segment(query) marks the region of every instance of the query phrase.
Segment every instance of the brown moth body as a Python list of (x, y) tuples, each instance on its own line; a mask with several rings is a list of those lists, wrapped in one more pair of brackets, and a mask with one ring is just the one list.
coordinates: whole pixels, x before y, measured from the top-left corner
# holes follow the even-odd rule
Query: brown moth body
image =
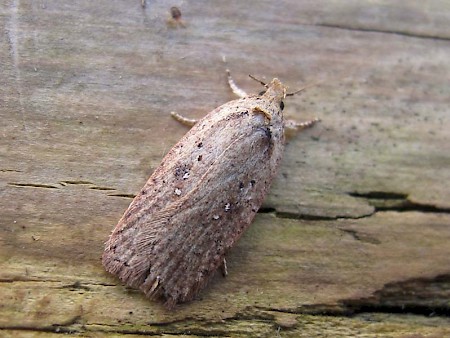
[(107, 271), (117, 276), (129, 286), (140, 289), (149, 297), (164, 297), (169, 307), (181, 302), (192, 300), (211, 278), (216, 270), (224, 264), (225, 255), (251, 223), (262, 203), (276, 172), (284, 147), (284, 122), (281, 106), (286, 94), (286, 87), (277, 79), (273, 79), (264, 94), (249, 96), (229, 102), (213, 110), (195, 124), (192, 128), (169, 152), (130, 205), (107, 241), (102, 263)]
[(170, 12), (173, 19), (176, 20), (180, 20), (181, 18), (181, 12), (179, 8), (175, 6), (174, 6), (170, 8)]
[(167, 22), (168, 26), (174, 28), (181, 27), (186, 28), (186, 26), (182, 19), (182, 15), (181, 11), (178, 7), (174, 6), (170, 8), (170, 13), (171, 17), (169, 18)]

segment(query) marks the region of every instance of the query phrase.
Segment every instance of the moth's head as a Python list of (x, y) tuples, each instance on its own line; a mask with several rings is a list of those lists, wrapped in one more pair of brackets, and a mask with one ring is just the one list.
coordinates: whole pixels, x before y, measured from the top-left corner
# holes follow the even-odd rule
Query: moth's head
[(281, 103), (284, 99), (286, 97), (286, 93), (287, 87), (282, 84), (277, 78), (275, 78), (267, 85), (267, 88), (263, 95), (265, 98)]
[(268, 101), (274, 102), (280, 106), (281, 110), (285, 109), (283, 101), (286, 96), (287, 87), (282, 84), (276, 77), (268, 84), (258, 79), (251, 75), (248, 75), (253, 79), (262, 84), (266, 89), (258, 94)]
[(278, 103), (282, 111), (284, 108), (284, 104), (283, 100), (288, 96), (292, 96), (304, 90), (310, 86), (306, 86), (294, 92), (290, 93), (286, 93), (287, 87), (280, 82), (276, 77), (268, 84), (258, 79), (251, 75), (249, 75), (251, 78), (260, 83), (267, 89), (259, 93), (259, 95), (270, 101)]
[(282, 111), (284, 108), (284, 104), (283, 100), (288, 96), (291, 96), (301, 91), (302, 89), (293, 93), (287, 93), (287, 88), (279, 79), (275, 78), (268, 84), (258, 79), (251, 75), (248, 75), (253, 79), (263, 85), (266, 89), (258, 94), (263, 97), (267, 100), (277, 103)]

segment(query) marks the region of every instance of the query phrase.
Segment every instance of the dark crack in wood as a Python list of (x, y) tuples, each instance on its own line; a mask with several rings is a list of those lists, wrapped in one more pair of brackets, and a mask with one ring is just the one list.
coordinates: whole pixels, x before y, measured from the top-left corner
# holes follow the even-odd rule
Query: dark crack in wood
[(348, 313), (355, 314), (373, 312), (389, 313), (410, 314), (429, 316), (450, 316), (450, 274), (445, 274), (430, 278), (417, 278), (399, 282), (389, 283), (385, 285), (383, 289), (377, 291), (371, 296), (366, 298), (342, 300), (341, 303)]
[(341, 231), (350, 235), (356, 240), (371, 244), (375, 244), (376, 245), (381, 244), (381, 241), (374, 237), (370, 235), (360, 231), (358, 231), (351, 229), (342, 229), (340, 228)]
[(66, 180), (58, 182), (63, 185), (93, 185), (93, 183), (89, 181), (77, 180)]
[(401, 212), (412, 211), (416, 211), (428, 213), (450, 213), (450, 209), (438, 207), (434, 205), (428, 204), (418, 203), (410, 201), (407, 194), (400, 193), (375, 191), (365, 193), (351, 192), (348, 194), (353, 197), (366, 199), (368, 203), (375, 208), (375, 212), (382, 211), (396, 211)]
[(8, 183), (8, 185), (16, 187), (25, 187), (38, 188), (55, 189), (59, 189), (57, 186), (45, 184), (31, 183), (23, 183), (12, 182)]
[(354, 26), (350, 26), (335, 24), (320, 23), (318, 24), (314, 24), (314, 26), (346, 30), (371, 33), (388, 34), (396, 35), (414, 38), (423, 39), (429, 39), (438, 40), (449, 41), (450, 39), (449, 37), (433, 35), (431, 34), (421, 34), (405, 31), (397, 31), (369, 28)]
[(136, 195), (134, 194), (119, 193), (115, 193), (113, 194), (109, 194), (106, 196), (116, 197), (120, 197), (133, 199)]

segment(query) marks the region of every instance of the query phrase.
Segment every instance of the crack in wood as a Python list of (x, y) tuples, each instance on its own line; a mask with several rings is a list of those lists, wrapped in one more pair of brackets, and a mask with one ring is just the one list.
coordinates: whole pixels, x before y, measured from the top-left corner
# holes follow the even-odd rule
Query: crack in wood
[(375, 245), (381, 244), (381, 241), (374, 237), (370, 235), (360, 231), (358, 231), (351, 229), (347, 229), (339, 228), (339, 230), (350, 235), (356, 240), (363, 242), (373, 244), (377, 244)]
[(97, 186), (93, 186), (88, 188), (94, 190), (109, 191), (113, 191), (117, 189), (106, 187)]
[(437, 316), (450, 317), (450, 306), (449, 302), (450, 296), (450, 274), (444, 274), (429, 278), (414, 278), (399, 282), (388, 283), (381, 289), (375, 292), (370, 297), (357, 299), (347, 299), (340, 302), (345, 309), (352, 315), (363, 313), (384, 313), (413, 314), (427, 316)]
[(260, 310), (278, 313), (293, 314), (321, 315), (330, 316), (340, 316), (344, 315), (344, 316), (349, 314), (347, 310), (339, 304), (309, 304), (307, 305), (303, 305), (293, 308), (279, 308), (259, 306), (254, 307)]
[(258, 210), (258, 214), (271, 214), (275, 216), (275, 217), (289, 219), (301, 220), (322, 221), (328, 221), (342, 219), (359, 219), (368, 217), (373, 216), (374, 212), (356, 216), (341, 215), (331, 216), (318, 215), (287, 212), (278, 211), (272, 207), (263, 207)]
[(0, 172), (12, 172), (19, 173), (23, 172), (21, 170), (9, 169), (0, 169)]
[(79, 281), (75, 281), (74, 283), (68, 285), (64, 285), (58, 288), (63, 289), (68, 289), (71, 291), (82, 290), (87, 291), (91, 291), (91, 287), (90, 289), (89, 287), (84, 285)]
[[(93, 183), (89, 181), (74, 181), (66, 180), (58, 182), (61, 186), (65, 187), (69, 185), (90, 185), (87, 189), (102, 191), (114, 191), (117, 189), (103, 186), (98, 186)], [(51, 184), (31, 183), (9, 182), (8, 185), (16, 187), (26, 187), (37, 188), (56, 189), (60, 189), (60, 187)], [(111, 194), (107, 196), (129, 197), (134, 198), (135, 195), (129, 194), (124, 194), (119, 193), (115, 194)]]
[(117, 197), (121, 197), (133, 199), (137, 195), (133, 194), (119, 193), (113, 193), (115, 194), (109, 194), (106, 196)]
[(25, 183), (9, 182), (8, 185), (16, 187), (27, 187), (38, 188), (55, 189), (59, 189), (57, 186), (45, 184), (33, 183)]
[(375, 212), (382, 211), (399, 211), (397, 212), (415, 211), (427, 213), (450, 213), (450, 208), (444, 208), (436, 206), (436, 205), (421, 203), (414, 202), (410, 200), (407, 194), (390, 192), (374, 191), (365, 193), (353, 192), (349, 192), (348, 194), (353, 197), (365, 199), (371, 205), (375, 208)]
[(450, 37), (441, 36), (433, 35), (420, 34), (404, 31), (394, 31), (377, 29), (360, 27), (353, 27), (344, 25), (336, 24), (319, 23), (317, 24), (313, 24), (313, 26), (332, 28), (347, 30), (361, 32), (388, 34), (403, 36), (421, 39), (427, 39), (438, 40), (449, 41)]
[(31, 279), (20, 277), (16, 277), (12, 278), (0, 278), (0, 283), (19, 283), (36, 282), (40, 283), (47, 282), (61, 282), (60, 280), (44, 279)]
[(64, 186), (69, 185), (91, 185), (95, 184), (89, 181), (75, 180), (63, 180), (65, 181), (61, 181), (58, 183)]

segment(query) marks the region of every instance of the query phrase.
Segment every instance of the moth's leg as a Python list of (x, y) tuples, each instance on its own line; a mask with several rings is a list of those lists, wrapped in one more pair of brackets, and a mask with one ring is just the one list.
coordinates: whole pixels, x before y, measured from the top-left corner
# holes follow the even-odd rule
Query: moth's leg
[(293, 120), (286, 120), (285, 123), (285, 131), (287, 138), (291, 138), (292, 137), (298, 132), (305, 129), (309, 128), (313, 126), (318, 122), (320, 122), (320, 118), (316, 118), (311, 120), (300, 123)]
[(155, 292), (157, 289), (159, 285), (160, 281), (160, 277), (158, 275), (154, 282), (151, 288), (149, 293), (152, 294), (156, 294), (156, 292)]
[[(248, 96), (248, 95), (245, 91), (238, 87), (232, 78), (229, 70), (227, 68), (226, 70), (228, 79), (228, 83), (233, 93), (242, 98)], [(171, 112), (172, 117), (179, 122), (189, 127), (191, 127), (196, 124), (198, 120), (185, 117), (175, 112)], [(268, 115), (269, 121), (271, 116), (269, 116)]]
[(223, 277), (226, 277), (228, 275), (227, 266), (226, 260), (224, 257), (223, 260), (221, 267)]
[(232, 78), (229, 70), (230, 69), (226, 69), (228, 79), (228, 83), (233, 93), (241, 98), (248, 96), (248, 95), (245, 91), (238, 87)]
[(183, 116), (175, 112), (171, 112), (171, 116), (176, 120), (181, 123), (189, 127), (191, 127), (195, 125), (198, 121), (197, 119), (191, 119)]

